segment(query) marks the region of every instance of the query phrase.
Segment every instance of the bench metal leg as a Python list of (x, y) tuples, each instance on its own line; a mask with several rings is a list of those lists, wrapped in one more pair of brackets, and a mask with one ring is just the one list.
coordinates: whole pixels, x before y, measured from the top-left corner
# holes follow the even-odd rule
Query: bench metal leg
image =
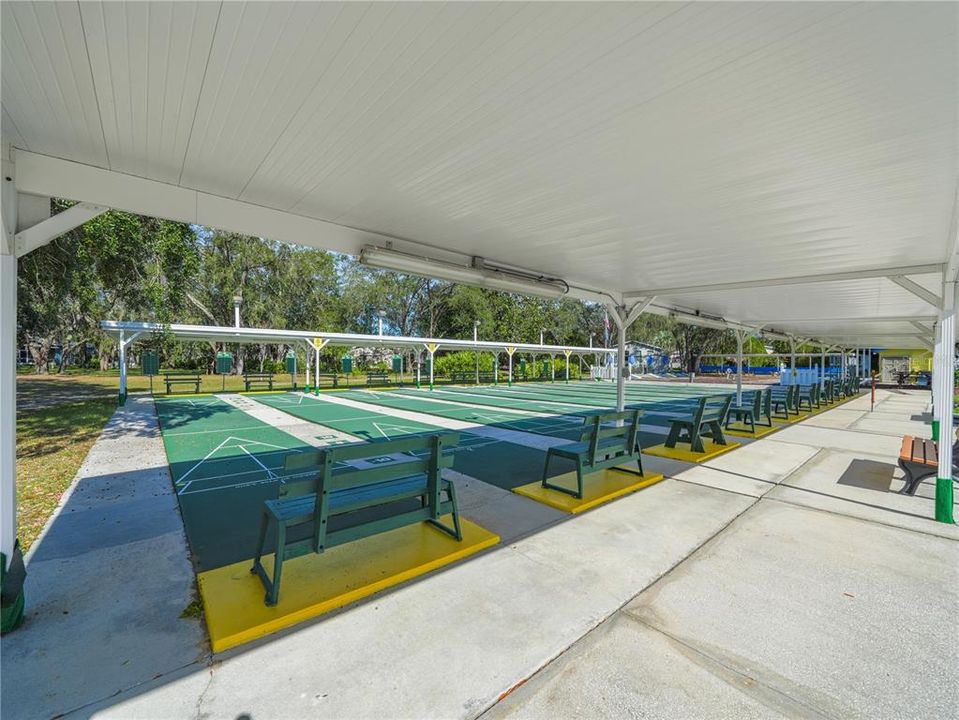
[(707, 425), (708, 434), (715, 443), (721, 445), (727, 445), (726, 440), (722, 430), (721, 424), (717, 421), (710, 421)]
[(265, 601), (268, 606), (273, 606), (277, 604), (279, 592), (286, 541), (286, 526), (284, 522), (277, 521), (276, 546), (272, 583), (268, 590)]
[(691, 450), (695, 452), (704, 453), (705, 449), (701, 435), (701, 428), (689, 428), (689, 439)]
[(665, 447), (670, 448), (674, 448), (679, 440), (682, 432), (682, 424), (673, 421), (665, 443)]
[(452, 514), (454, 527), (452, 529), (435, 518), (428, 518), (427, 522), (460, 542), (463, 539), (456, 495), (455, 486), (451, 481), (446, 489), (448, 497), (453, 507)]

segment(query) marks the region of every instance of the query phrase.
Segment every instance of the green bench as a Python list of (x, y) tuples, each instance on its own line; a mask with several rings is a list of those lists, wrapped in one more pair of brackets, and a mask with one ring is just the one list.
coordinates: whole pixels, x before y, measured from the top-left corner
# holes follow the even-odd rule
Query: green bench
[[(457, 540), (463, 540), (454, 484), (441, 476), (442, 469), (453, 466), (453, 450), (458, 442), (458, 432), (427, 435), (413, 435), (395, 440), (379, 440), (341, 445), (314, 451), (292, 454), (286, 457), (284, 482), (280, 487), (278, 498), (264, 503), (255, 558), (250, 572), (259, 576), (266, 590), (265, 605), (274, 606), (279, 598), (283, 561), (309, 553), (321, 553), (330, 548), (394, 529), (426, 521)], [(275, 556), (272, 579), (261, 563), (269, 529), (273, 526)], [(309, 526), (309, 538), (291, 541), (287, 536), (290, 529)], [(340, 529), (329, 530), (331, 518), (342, 518), (350, 522)], [(441, 523), (440, 517), (452, 514), (453, 528)], [(420, 507), (410, 510), (408, 500), (418, 500)], [(370, 509), (376, 510), (372, 517), (357, 514)]]
[(733, 396), (728, 394), (701, 397), (690, 419), (679, 418), (670, 420), (671, 426), (665, 444), (666, 448), (674, 448), (678, 442), (688, 442), (693, 452), (705, 453), (705, 447), (702, 441), (703, 430), (716, 443), (720, 445), (727, 445), (726, 441), (722, 431), (722, 427), (726, 420)]
[(812, 384), (808, 385), (798, 385), (799, 390), (798, 392), (797, 407), (802, 412), (804, 402), (810, 412), (814, 409), (821, 407), (821, 401), (820, 386), (817, 384)]
[(316, 387), (319, 387), (321, 379), (324, 380), (331, 380), (331, 386), (334, 388), (338, 387), (338, 375), (335, 373), (317, 373), (315, 376)]
[(755, 433), (755, 425), (761, 422), (761, 418), (765, 416), (767, 421), (763, 424), (772, 427), (772, 395), (770, 387), (757, 390), (744, 391), (742, 395), (742, 405), (731, 404), (727, 414), (726, 423), (727, 430), (734, 420), (749, 425), (751, 433)]
[[(453, 384), (475, 384), (477, 380), (477, 374), (473, 371), (454, 371), (450, 373), (450, 382)], [(496, 380), (494, 373), (487, 371), (481, 371), (478, 376), (479, 384), (493, 384)]]
[(798, 404), (799, 388), (797, 384), (782, 386), (773, 386), (771, 389), (771, 401), (772, 411), (774, 415), (778, 414), (781, 407), (785, 419), (788, 419), (790, 414), (799, 414)]
[(244, 376), (245, 389), (248, 393), (253, 386), (261, 386), (266, 385), (269, 390), (273, 390), (273, 373), (269, 372), (265, 372), (261, 373), (245, 373)]
[(164, 373), (164, 380), (167, 394), (171, 394), (171, 386), (176, 385), (194, 385), (194, 393), (198, 394), (200, 391), (201, 377), (201, 373)]
[(392, 384), (388, 372), (381, 370), (371, 370), (366, 373), (367, 377), (366, 386), (379, 386)]
[[(638, 435), (640, 410), (627, 410), (622, 412), (605, 412), (585, 417), (579, 442), (556, 446), (548, 449), (543, 472), (542, 486), (582, 499), (584, 490), (584, 474), (608, 468), (613, 468), (629, 473), (642, 475), (642, 469)], [(549, 482), (547, 478), (550, 461), (554, 458), (564, 458), (572, 461), (576, 464), (577, 486), (576, 491)], [(614, 467), (635, 460), (639, 471)]]

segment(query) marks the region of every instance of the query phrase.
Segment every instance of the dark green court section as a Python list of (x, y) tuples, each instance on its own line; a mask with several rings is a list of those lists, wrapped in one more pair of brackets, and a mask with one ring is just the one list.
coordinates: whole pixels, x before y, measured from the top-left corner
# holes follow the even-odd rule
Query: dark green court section
[(552, 436), (578, 439), (583, 421), (583, 416), (554, 413), (548, 416), (538, 416), (529, 412), (511, 408), (506, 409), (487, 406), (476, 407), (459, 404), (466, 401), (450, 401), (445, 397), (441, 398), (428, 390), (408, 392), (355, 390), (337, 394), (338, 396), (360, 402), (416, 412), (478, 425), (485, 425)]
[[(323, 394), (310, 396), (299, 393), (274, 393), (251, 396), (257, 401), (313, 423), (361, 437), (395, 437), (411, 433), (434, 431), (442, 427), (404, 419), (399, 419), (376, 411), (374, 407), (355, 408), (338, 404)], [(454, 470), (506, 489), (530, 482), (541, 477), (545, 459), (545, 451), (461, 431), (460, 444), (456, 450)], [(350, 398), (355, 391), (335, 393), (335, 398)]]
[[(540, 383), (535, 385), (519, 385), (511, 388), (502, 386), (481, 386), (469, 389), (470, 393), (487, 397), (494, 401), (512, 402), (521, 401), (542, 403), (547, 402), (562, 402), (584, 414), (594, 412), (599, 408), (613, 408), (615, 404), (615, 387), (610, 391), (599, 383), (594, 384), (580, 383), (573, 385)], [(627, 394), (626, 406), (643, 410), (640, 441), (643, 446), (661, 443), (664, 439), (661, 434), (647, 431), (652, 427), (667, 429), (672, 418), (689, 416), (701, 396), (715, 393), (691, 392), (686, 387), (681, 390), (669, 393), (656, 390), (649, 392), (638, 392), (634, 390)], [(549, 433), (563, 437), (569, 436), (562, 433)], [(431, 393), (427, 389), (419, 393)]]
[[(603, 400), (597, 400), (596, 404), (588, 405), (570, 403), (558, 398), (548, 401), (526, 398), (518, 395), (511, 396), (501, 393), (486, 393), (486, 386), (481, 385), (474, 387), (448, 386), (424, 392), (439, 399), (470, 404), (524, 410), (540, 413), (561, 414), (580, 414), (591, 411), (612, 408), (615, 402), (611, 404)], [(393, 392), (422, 398), (424, 390), (399, 389)]]
[(302, 452), (310, 448), (291, 436), (251, 417), (214, 396), (192, 398), (157, 398), (155, 402), (164, 444), (196, 570), (203, 571), (252, 557), (255, 547), (260, 508), (265, 500), (276, 498), (285, 457), (292, 452)]

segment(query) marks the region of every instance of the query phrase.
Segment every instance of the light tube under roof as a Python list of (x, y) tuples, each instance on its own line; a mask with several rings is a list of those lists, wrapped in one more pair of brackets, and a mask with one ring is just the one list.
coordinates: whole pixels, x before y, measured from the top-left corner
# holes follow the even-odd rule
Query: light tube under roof
[(359, 261), (368, 266), (421, 276), (515, 293), (532, 295), (555, 299), (567, 293), (568, 289), (560, 280), (541, 280), (486, 265), (480, 268), (461, 265), (372, 246), (366, 246), (361, 251)]

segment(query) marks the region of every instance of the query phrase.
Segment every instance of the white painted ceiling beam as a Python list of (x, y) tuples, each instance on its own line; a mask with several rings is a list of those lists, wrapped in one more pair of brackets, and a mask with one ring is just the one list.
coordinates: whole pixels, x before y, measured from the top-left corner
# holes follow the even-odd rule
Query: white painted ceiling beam
[(766, 325), (804, 324), (811, 323), (827, 323), (833, 325), (848, 323), (852, 324), (884, 322), (934, 322), (938, 316), (930, 314), (921, 316), (873, 316), (830, 318), (808, 318), (765, 320), (761, 322)]
[(925, 264), (921, 265), (881, 268), (873, 268), (833, 273), (823, 273), (812, 275), (794, 276), (735, 282), (658, 288), (630, 291), (623, 293), (626, 299), (649, 296), (671, 296), (687, 294), (697, 294), (758, 288), (810, 284), (887, 277), (928, 274), (941, 272), (944, 267), (940, 264)]
[(80, 203), (47, 219), (15, 234), (15, 244), (16, 254), (18, 258), (23, 256), (34, 250), (47, 244), (57, 237), (81, 225), (91, 219), (107, 211), (109, 208), (84, 203)]
[(941, 297), (923, 287), (906, 276), (909, 273), (901, 273), (889, 276), (890, 280), (904, 289), (936, 308), (941, 307), (942, 301)]
[[(364, 246), (372, 244), (452, 262), (461, 261), (464, 254), (413, 240), (390, 236), (155, 181), (16, 149), (16, 185), (19, 192), (63, 198), (174, 221), (194, 224), (357, 256)], [(605, 292), (571, 284), (569, 296), (595, 302), (622, 304), (622, 296), (616, 292)], [(520, 268), (534, 273), (540, 270)]]

